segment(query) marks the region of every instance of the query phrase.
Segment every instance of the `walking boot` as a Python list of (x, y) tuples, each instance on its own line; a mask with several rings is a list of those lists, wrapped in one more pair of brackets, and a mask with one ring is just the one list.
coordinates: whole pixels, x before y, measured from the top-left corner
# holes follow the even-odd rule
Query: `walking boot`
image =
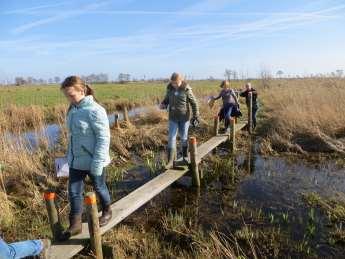
[(108, 224), (112, 217), (112, 211), (110, 205), (106, 206), (102, 211), (102, 215), (99, 219), (99, 223), (100, 227), (102, 227)]
[(182, 159), (178, 159), (177, 161), (174, 161), (173, 165), (174, 169), (183, 169), (183, 167), (189, 164), (188, 151), (188, 146), (182, 146)]
[(82, 231), (82, 215), (81, 214), (79, 215), (70, 216), (69, 218), (70, 222), (70, 225), (68, 229), (64, 232), (62, 234), (60, 238), (61, 241), (65, 241), (69, 239), (70, 239), (70, 237), (81, 233)]
[(171, 169), (173, 166), (173, 162), (175, 158), (176, 152), (176, 150), (172, 148), (168, 148), (167, 153), (168, 157), (168, 161), (165, 167), (166, 170)]

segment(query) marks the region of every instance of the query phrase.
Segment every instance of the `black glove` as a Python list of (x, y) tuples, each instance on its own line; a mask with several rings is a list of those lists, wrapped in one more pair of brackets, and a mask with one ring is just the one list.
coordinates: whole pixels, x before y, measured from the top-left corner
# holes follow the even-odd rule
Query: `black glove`
[(191, 125), (194, 127), (198, 127), (200, 123), (199, 118), (197, 117), (193, 117), (191, 120)]

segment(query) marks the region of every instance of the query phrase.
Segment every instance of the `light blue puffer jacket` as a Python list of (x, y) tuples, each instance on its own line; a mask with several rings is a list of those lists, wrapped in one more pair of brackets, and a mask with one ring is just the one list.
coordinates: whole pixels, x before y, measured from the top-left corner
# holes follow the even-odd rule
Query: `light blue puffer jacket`
[(103, 167), (107, 166), (110, 162), (109, 150), (110, 142), (110, 134), (109, 121), (105, 109), (95, 101), (92, 96), (87, 96), (77, 105), (72, 105), (67, 115), (67, 123), (69, 140), (68, 147), (68, 163), (70, 168), (82, 170), (89, 170), (91, 174), (98, 175), (102, 174)]

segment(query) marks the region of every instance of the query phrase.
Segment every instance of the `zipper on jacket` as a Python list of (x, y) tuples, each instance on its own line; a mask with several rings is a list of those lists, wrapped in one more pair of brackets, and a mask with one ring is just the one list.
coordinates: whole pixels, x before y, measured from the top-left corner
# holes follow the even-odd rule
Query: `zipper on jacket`
[(83, 145), (81, 145), (81, 147), (87, 154), (88, 152), (88, 155), (92, 158), (93, 158), (93, 154)]
[[(73, 168), (74, 157), (73, 150), (73, 138), (72, 129), (72, 125), (69, 125), (71, 126), (71, 156), (72, 154), (71, 168)], [(70, 122), (72, 124), (73, 114), (73, 113), (72, 111)]]

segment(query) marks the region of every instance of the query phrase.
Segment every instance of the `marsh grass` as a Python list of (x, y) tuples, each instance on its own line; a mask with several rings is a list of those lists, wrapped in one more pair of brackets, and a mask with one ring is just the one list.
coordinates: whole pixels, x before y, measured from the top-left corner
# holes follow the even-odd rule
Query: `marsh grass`
[(296, 80), (274, 80), (268, 88), (261, 90), (260, 99), (263, 105), (262, 114), (263, 122), (259, 131), (260, 134), (266, 137), (266, 150), (269, 150), (267, 143), (277, 151), (289, 151), (303, 153), (306, 151), (315, 152), (333, 152), (344, 153), (345, 127), (345, 113), (343, 112), (345, 108), (345, 80), (341, 79), (308, 79)]

